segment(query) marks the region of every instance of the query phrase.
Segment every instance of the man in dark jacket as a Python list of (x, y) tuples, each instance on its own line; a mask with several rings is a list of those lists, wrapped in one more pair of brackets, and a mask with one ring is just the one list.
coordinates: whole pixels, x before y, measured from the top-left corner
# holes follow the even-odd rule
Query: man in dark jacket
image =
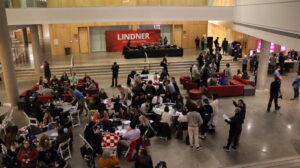
[(279, 97), (282, 98), (281, 89), (280, 91), (281, 83), (281, 82), (279, 78), (277, 77), (275, 77), (275, 80), (271, 83), (270, 88), (270, 96), (268, 105), (267, 112), (270, 112), (270, 109), (272, 105), (273, 100), (274, 100), (275, 106), (275, 110), (279, 110), (280, 108), (280, 106), (278, 106), (278, 99)]
[(230, 147), (232, 146), (232, 149), (236, 150), (239, 142), (239, 138), (242, 130), (242, 126), (244, 119), (244, 115), (240, 107), (236, 107), (235, 111), (235, 115), (229, 119), (225, 119), (225, 123), (226, 121), (230, 126), (229, 134), (228, 138), (227, 145), (223, 147), (225, 151), (230, 151)]
[(224, 40), (222, 42), (222, 46), (223, 54), (227, 53), (225, 54), (227, 54), (228, 44), (228, 42), (225, 37)]
[(116, 87), (118, 84), (118, 78), (119, 66), (116, 61), (115, 63), (114, 61), (114, 65), (113, 63), (111, 70), (112, 70), (112, 83), (111, 87)]

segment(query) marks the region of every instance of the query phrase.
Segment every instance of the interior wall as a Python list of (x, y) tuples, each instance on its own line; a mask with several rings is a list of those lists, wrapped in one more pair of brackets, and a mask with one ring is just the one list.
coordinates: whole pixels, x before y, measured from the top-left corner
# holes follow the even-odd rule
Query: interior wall
[[(195, 43), (194, 41), (197, 35), (200, 36), (207, 33), (207, 21), (165, 21), (163, 22), (113, 22), (91, 23), (83, 23), (61, 24), (50, 24), (50, 34), (51, 50), (53, 55), (64, 55), (64, 48), (69, 47), (71, 48), (71, 53), (75, 54), (79, 53), (78, 32), (78, 27), (87, 27), (90, 29), (91, 27), (124, 26), (136, 27), (139, 25), (151, 25), (158, 24), (165, 25), (163, 24), (172, 25), (176, 24), (178, 25), (182, 25), (183, 27), (182, 48), (195, 48)], [(95, 37), (90, 36), (90, 40), (94, 40)], [(94, 47), (95, 51), (97, 49)], [(89, 47), (92, 49), (92, 46)]]
[(102, 51), (106, 51), (106, 45), (105, 32), (109, 30), (113, 31), (122, 30), (130, 30), (130, 27), (128, 26), (106, 26), (104, 27), (90, 27), (90, 37), (91, 51), (94, 52)]

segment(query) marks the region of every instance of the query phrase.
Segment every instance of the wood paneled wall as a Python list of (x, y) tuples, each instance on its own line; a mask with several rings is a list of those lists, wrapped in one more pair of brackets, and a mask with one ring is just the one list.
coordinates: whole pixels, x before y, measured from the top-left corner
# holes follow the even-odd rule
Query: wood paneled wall
[(95, 26), (111, 26), (130, 25), (133, 27), (137, 27), (137, 25), (161, 24), (182, 25), (183, 27), (182, 48), (195, 48), (195, 43), (194, 41), (197, 35), (201, 37), (202, 35), (207, 33), (207, 21), (165, 21), (163, 22), (114, 22), (92, 23), (85, 23), (63, 24), (50, 24), (50, 38), (52, 55), (60, 55), (64, 54), (64, 48), (70, 47), (73, 54), (79, 53), (79, 49), (78, 30), (79, 27), (87, 27), (87, 28)]

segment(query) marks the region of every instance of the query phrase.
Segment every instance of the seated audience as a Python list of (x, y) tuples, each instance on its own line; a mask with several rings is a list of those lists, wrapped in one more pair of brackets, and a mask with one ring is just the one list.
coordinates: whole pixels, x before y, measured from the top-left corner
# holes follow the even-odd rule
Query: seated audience
[(107, 94), (103, 88), (101, 88), (99, 92), (99, 96), (102, 100), (103, 98), (103, 100), (108, 98)]
[(169, 113), (169, 108), (167, 105), (164, 109), (164, 113), (163, 111), (160, 122), (163, 123), (168, 123), (169, 126), (171, 126), (172, 122), (172, 117)]
[(142, 74), (149, 74), (149, 71), (147, 66), (144, 66), (144, 68), (141, 73)]
[(69, 79), (68, 76), (66, 72), (64, 72), (63, 75), (62, 75), (60, 80), (62, 85), (65, 85), (68, 81), (69, 83)]
[(102, 155), (98, 161), (98, 167), (101, 168), (113, 168), (119, 164), (120, 162), (118, 158), (114, 155), (112, 151), (106, 150), (105, 150)]
[(21, 164), (21, 168), (35, 168), (37, 164), (38, 156), (38, 152), (35, 147), (31, 144), (29, 140), (24, 140), (21, 148), (18, 153), (17, 158), (18, 160)]
[(48, 136), (46, 135), (42, 135), (42, 137), (40, 139), (39, 144), (37, 148), (38, 153), (39, 153), (38, 161), (40, 164), (40, 162), (44, 163), (50, 167), (54, 167), (55, 161), (58, 157), (58, 155), (57, 153), (52, 146), (51, 142)]
[(121, 140), (120, 142), (123, 146), (128, 147), (130, 146), (128, 145), (132, 144), (130, 143), (140, 138), (140, 133), (141, 133), (139, 129), (135, 127), (138, 125), (134, 122), (131, 122), (130, 124), (130, 128), (128, 129), (126, 133), (123, 134), (122, 138), (126, 140)]
[(73, 87), (73, 85), (77, 85), (78, 83), (78, 77), (77, 77), (75, 72), (74, 72), (70, 80), (70, 83)]

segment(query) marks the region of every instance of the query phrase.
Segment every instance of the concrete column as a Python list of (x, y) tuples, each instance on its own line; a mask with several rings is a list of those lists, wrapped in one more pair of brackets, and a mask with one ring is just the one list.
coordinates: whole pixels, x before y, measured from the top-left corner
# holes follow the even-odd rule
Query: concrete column
[(42, 72), (40, 67), (42, 64), (42, 59), (41, 48), (40, 44), (38, 27), (37, 25), (34, 25), (30, 26), (31, 39), (32, 43), (32, 49), (34, 60), (34, 67), (37, 75), (40, 76), (42, 75)]
[(27, 47), (28, 47), (28, 39), (27, 32), (27, 28), (26, 27), (22, 29), (24, 42), (24, 46)]
[(270, 53), (270, 42), (263, 40), (261, 40), (261, 51), (259, 57), (259, 63), (257, 73), (257, 84), (256, 86), (258, 90), (262, 90), (266, 89), (266, 83), (268, 72), (269, 57)]
[(214, 0), (207, 0), (207, 5), (210, 6), (214, 6)]
[(6, 13), (4, 6), (4, 1), (0, 0), (0, 51), (0, 57), (2, 68), (4, 84), (7, 97), (7, 101), (13, 105), (17, 105), (18, 97), (18, 90), (15, 71), (12, 54), (11, 49), (11, 41), (9, 36), (9, 32)]

